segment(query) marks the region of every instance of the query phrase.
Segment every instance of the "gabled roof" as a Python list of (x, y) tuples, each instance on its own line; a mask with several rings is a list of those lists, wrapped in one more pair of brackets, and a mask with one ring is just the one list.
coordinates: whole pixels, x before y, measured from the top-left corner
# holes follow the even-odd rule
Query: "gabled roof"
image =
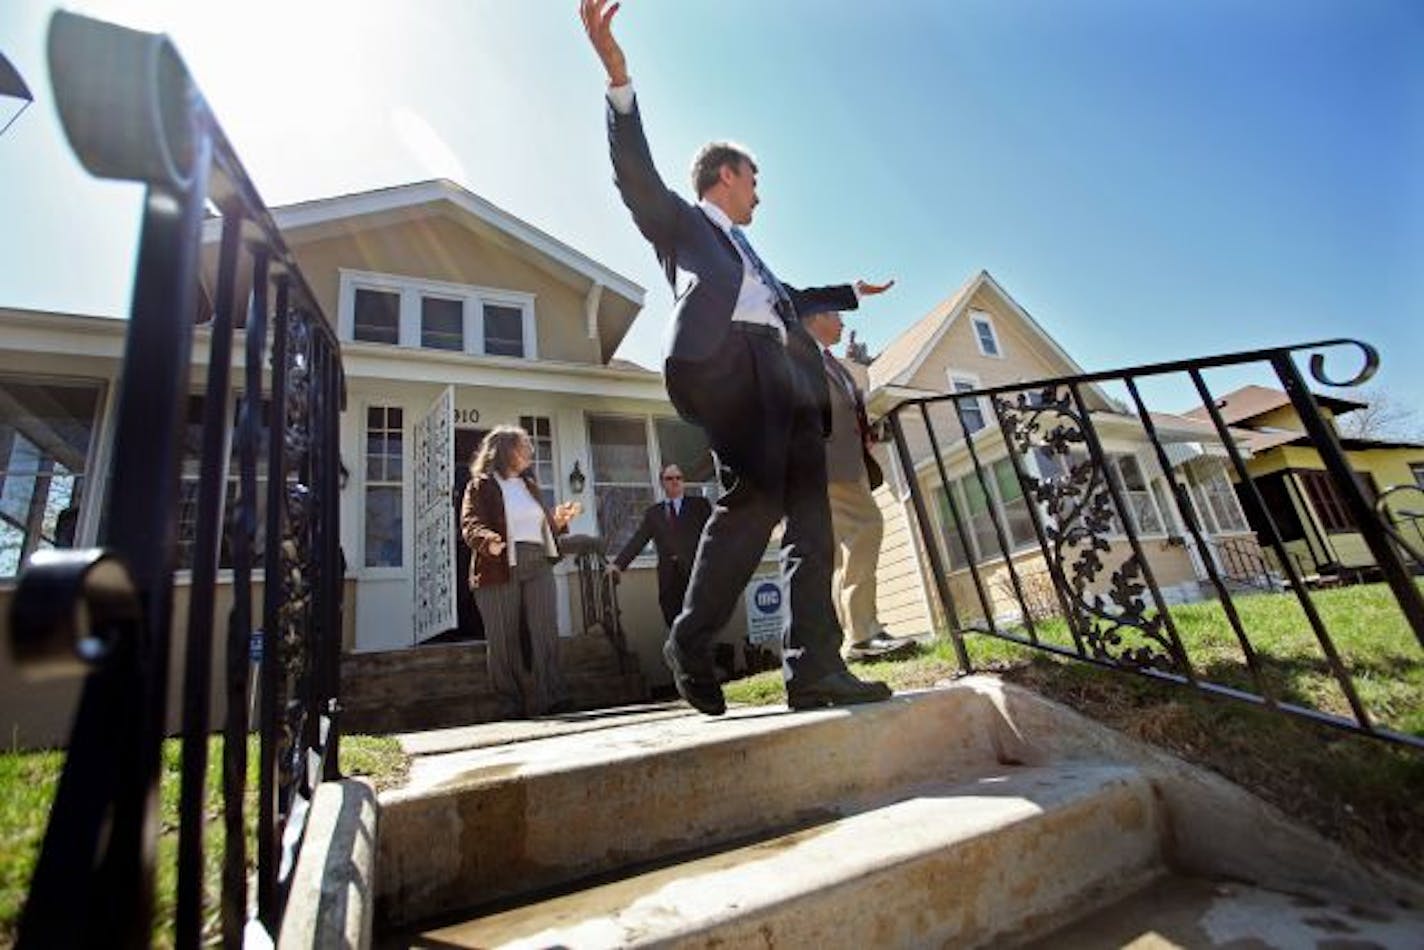
[[(501, 232), (539, 251), (552, 260), (641, 306), (645, 292), (641, 286), (550, 235), (448, 179), (434, 179), (356, 193), (299, 202), (271, 209), (275, 221), (284, 233), (339, 220), (416, 208), (433, 203), (447, 203)], [(208, 222), (212, 238), (219, 236), (220, 223)]]
[[(1244, 423), (1249, 427), (1250, 420), (1277, 409), (1291, 405), (1289, 396), (1282, 390), (1256, 385), (1249, 385), (1233, 391), (1217, 400), (1217, 407), (1224, 421), (1229, 425)], [(1343, 413), (1367, 407), (1366, 403), (1334, 396), (1314, 394), (1317, 403), (1337, 413)], [(1195, 419), (1209, 419), (1209, 414), (1205, 408), (1200, 406), (1182, 414)]]
[(906, 387), (951, 326), (967, 311), (969, 303), (981, 289), (987, 289), (998, 297), (1014, 315), (1020, 319), (1028, 332), (1035, 336), (1076, 375), (1084, 372), (1058, 344), (1004, 289), (986, 270), (981, 270), (969, 279), (949, 297), (895, 338), (871, 364), (869, 370), (870, 390), (891, 386)]
[[(626, 301), (615, 317), (600, 317), (600, 336), (605, 355), (616, 349), (644, 304), (645, 288), (449, 179), (435, 179), (299, 202), (270, 209), (272, 218), (290, 245), (296, 247), (309, 240), (349, 230), (357, 219), (370, 218), (376, 226), (438, 213), (515, 252), (558, 279), (587, 292), (596, 285)], [(204, 242), (215, 243), (221, 238), (222, 219), (210, 217), (204, 224)]]

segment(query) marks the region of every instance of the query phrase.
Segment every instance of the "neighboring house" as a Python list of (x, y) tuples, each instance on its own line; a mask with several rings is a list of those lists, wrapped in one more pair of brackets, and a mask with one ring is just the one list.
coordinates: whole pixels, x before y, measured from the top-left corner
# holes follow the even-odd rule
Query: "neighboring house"
[[(1330, 573), (1339, 569), (1368, 569), (1376, 563), (1285, 391), (1254, 385), (1240, 388), (1218, 399), (1218, 409), (1225, 422), (1239, 432), (1251, 455), (1245, 466), (1286, 547), (1304, 574)], [(1411, 485), (1424, 488), (1424, 445), (1410, 442), (1340, 436), (1340, 443), (1370, 502), (1393, 485)], [(1336, 418), (1367, 406), (1363, 402), (1315, 393), (1323, 417), (1333, 426)], [(1251, 493), (1238, 483), (1235, 487), (1253, 527), (1263, 541), (1268, 537), (1266, 522)], [(1404, 509), (1421, 509), (1417, 495), (1390, 509), (1395, 519), (1412, 540), (1421, 538), (1419, 522), (1404, 517)], [(1195, 419), (1207, 419), (1206, 410), (1200, 408), (1185, 414)]]
[[(679, 462), (694, 491), (712, 491), (710, 457), (700, 431), (675, 417), (660, 374), (612, 357), (641, 309), (644, 291), (630, 280), (449, 181), (437, 180), (291, 205), (271, 212), (342, 344), (348, 403), (341, 419), (340, 452), (347, 475), (341, 497), (341, 543), (347, 565), (346, 644), (351, 651), (397, 651), (428, 640), (470, 639), (482, 633), (463, 581), (463, 545), (455, 532), (455, 509), (468, 462), (484, 432), (498, 423), (521, 424), (534, 436), (538, 478), (550, 502), (577, 500), (585, 507), (571, 531), (598, 536), (615, 552), (634, 529), (644, 507), (659, 497), (657, 474), (663, 462)], [(95, 476), (107, 468), (127, 320), (0, 308), (0, 606), (7, 614), (14, 578), (23, 559), (39, 547), (93, 544), (100, 535), (104, 493)], [(667, 678), (659, 650), (666, 633), (657, 603), (651, 548), (625, 572), (619, 595), (628, 642), (651, 684)], [(179, 568), (191, 561), (208, 328), (200, 325), (195, 333), (178, 543)], [(59, 687), (18, 714), (0, 702), (0, 727), (28, 742), (60, 741), (72, 700), (71, 687)], [(580, 595), (571, 558), (556, 567), (560, 633), (582, 632)], [(210, 293), (221, 221), (209, 220), (203, 240)], [(186, 572), (179, 570), (174, 629), (185, 629)], [(221, 571), (216, 616), (224, 617), (232, 598), (228, 574)], [(725, 635), (734, 641), (745, 634), (745, 611), (737, 611)], [(14, 685), (7, 655), (0, 665), (0, 695)], [(240, 329), (232, 385), (242, 386)], [(228, 499), (237, 493), (234, 461)]]
[[(941, 625), (929, 565), (908, 495), (909, 477), (917, 479), (930, 503), (935, 533), (946, 560), (950, 590), (963, 623), (986, 614), (968, 569), (972, 561), (984, 578), (989, 610), (996, 619), (1011, 619), (1022, 613), (1005, 568), (1008, 561), (1033, 585), (1030, 607), (1052, 607), (1053, 599), (1031, 513), (1011, 461), (993, 406), (983, 397), (963, 402), (961, 414), (942, 402), (931, 413), (947, 479), (942, 477), (918, 412), (903, 417), (914, 473), (907, 473), (888, 444), (881, 458), (889, 477), (877, 494), (888, 521), (879, 572), (881, 617), (890, 628), (911, 632)], [(1153, 413), (1152, 417), (1177, 479), (1186, 486), (1208, 543), (1202, 551), (1185, 539), (1185, 525), (1139, 419), (1091, 385), (1080, 390), (1112, 468), (1112, 476), (1125, 496), (1149, 566), (1168, 603), (1200, 598), (1207, 557), (1223, 568), (1223, 545), (1255, 544), (1228, 477), (1225, 450), (1209, 425), (1184, 417)], [(987, 272), (981, 272), (891, 342), (865, 373), (871, 416), (880, 418), (903, 399), (1079, 374), (1084, 371)], [(1040, 449), (1023, 455), (1027, 473), (1042, 479), (1066, 477), (1063, 461)], [(1121, 525), (1113, 520), (1102, 580), (1130, 554)], [(973, 443), (986, 479), (980, 485), (963, 433), (974, 432)], [(965, 543), (951, 515), (950, 492), (964, 522)], [(1008, 545), (1007, 557), (1000, 543), (996, 522)], [(1039, 394), (1025, 389), (1025, 399), (1036, 403)], [(1081, 449), (1074, 449), (1073, 462), (1082, 459)]]

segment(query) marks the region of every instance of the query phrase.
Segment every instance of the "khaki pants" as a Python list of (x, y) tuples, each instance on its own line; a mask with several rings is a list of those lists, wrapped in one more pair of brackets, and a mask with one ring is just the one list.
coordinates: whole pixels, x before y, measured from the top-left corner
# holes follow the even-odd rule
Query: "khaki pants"
[(863, 475), (859, 481), (834, 481), (827, 483), (835, 543), (835, 570), (832, 590), (838, 617), (846, 634), (842, 652), (854, 644), (870, 640), (882, 631), (876, 609), (876, 570), (884, 528), (883, 516), (873, 496), (867, 480)]

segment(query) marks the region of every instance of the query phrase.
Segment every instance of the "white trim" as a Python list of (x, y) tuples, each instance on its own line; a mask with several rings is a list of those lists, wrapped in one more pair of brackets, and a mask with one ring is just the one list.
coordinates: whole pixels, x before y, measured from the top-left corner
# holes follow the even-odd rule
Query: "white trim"
[[(359, 580), (404, 580), (413, 578), (412, 562), (413, 544), (413, 504), (411, 443), (409, 417), (411, 411), (405, 401), (381, 401), (372, 398), (361, 401), (358, 423), (358, 449), (356, 461), (357, 477), (352, 479), (355, 483), (357, 505), (361, 513), (355, 536), (355, 559), (348, 562), (347, 575)], [(369, 511), (365, 501), (368, 479), (369, 412), (370, 408), (399, 409), (402, 414), (401, 434), (402, 438), (401, 493), (401, 564), (397, 566), (367, 566), (365, 562), (365, 549)]]
[[(641, 308), (644, 302), (644, 288), (557, 239), (451, 181), (438, 179), (379, 189), (357, 194), (314, 200), (272, 209), (270, 214), (280, 230), (285, 232), (330, 222), (406, 209), (442, 202), (450, 204), (535, 250), (592, 282), (602, 284)], [(220, 238), (222, 221), (215, 218), (204, 222), (203, 240), (211, 244)], [(297, 243), (296, 239), (289, 237), (289, 243)]]
[[(1004, 359), (1003, 347), (992, 318), (988, 312), (980, 309), (970, 309), (969, 315), (975, 341), (981, 355), (989, 358)], [(994, 349), (994, 353), (986, 350), (979, 332), (981, 325), (987, 327)]]
[[(464, 354), (502, 360), (538, 360), (537, 324), (535, 314), (536, 295), (526, 292), (338, 267), (340, 283), (337, 320), (339, 338), (346, 343), (369, 343), (354, 339), (354, 299), (358, 289), (400, 294), (398, 341), (395, 345), (403, 348), (445, 353), (460, 352)], [(463, 352), (422, 346), (422, 301), (425, 297), (463, 301)], [(518, 358), (485, 353), (484, 308), (487, 304), (521, 310), (523, 355)], [(371, 343), (377, 346), (391, 346), (383, 343)]]
[[(969, 385), (971, 389), (978, 390), (982, 384), (980, 377), (974, 373), (962, 371), (950, 367), (945, 370), (949, 385), (949, 394), (958, 393), (957, 385), (961, 383)], [(975, 399), (980, 415), (981, 425), (978, 429), (972, 430), (973, 434), (990, 430), (991, 409), (986, 398), (981, 396)], [(956, 413), (956, 422), (958, 422), (958, 413)]]

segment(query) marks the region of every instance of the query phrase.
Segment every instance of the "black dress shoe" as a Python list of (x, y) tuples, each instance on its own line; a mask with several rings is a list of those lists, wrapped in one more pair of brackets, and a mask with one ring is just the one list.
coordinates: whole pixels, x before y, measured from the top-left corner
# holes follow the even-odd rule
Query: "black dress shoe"
[(806, 686), (798, 687), (793, 683), (788, 685), (787, 704), (794, 710), (862, 704), (884, 701), (892, 696), (892, 689), (884, 683), (873, 681), (862, 681), (847, 671), (838, 671)]
[(720, 686), (713, 675), (696, 676), (686, 672), (684, 658), (675, 643), (670, 639), (664, 643), (663, 654), (665, 661), (672, 673), (674, 686), (680, 696), (697, 710), (709, 716), (720, 716), (726, 712), (726, 703)]
[(919, 643), (910, 637), (894, 637), (882, 631), (871, 639), (854, 643), (847, 651), (846, 658), (851, 661), (866, 661), (908, 658), (919, 652)]

